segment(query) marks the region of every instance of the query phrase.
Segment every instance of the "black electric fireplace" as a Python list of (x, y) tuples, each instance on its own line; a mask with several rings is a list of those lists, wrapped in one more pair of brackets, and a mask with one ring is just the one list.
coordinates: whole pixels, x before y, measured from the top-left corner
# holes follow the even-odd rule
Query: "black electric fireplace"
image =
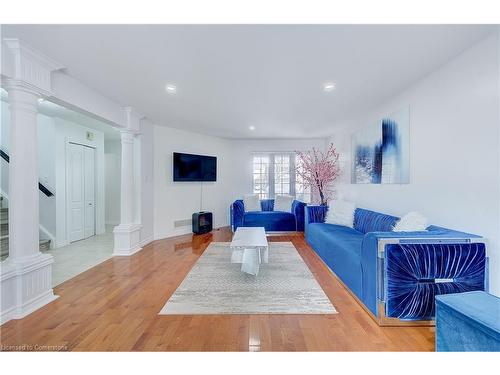
[(198, 234), (203, 234), (212, 231), (212, 219), (213, 217), (211, 212), (208, 212), (203, 211), (199, 212), (193, 213), (192, 218), (192, 229), (193, 233)]

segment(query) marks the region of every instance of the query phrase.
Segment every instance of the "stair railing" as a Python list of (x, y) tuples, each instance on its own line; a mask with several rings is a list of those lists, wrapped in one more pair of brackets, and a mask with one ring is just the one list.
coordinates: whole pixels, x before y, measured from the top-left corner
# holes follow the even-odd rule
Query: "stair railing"
[[(54, 193), (53, 193), (46, 187), (41, 183), (39, 181), (38, 186), (39, 190), (43, 193), (48, 197), (50, 197), (54, 196)], [(8, 154), (6, 153), (1, 149), (0, 150), (0, 157), (6, 161), (8, 163), (10, 162), (10, 158)]]

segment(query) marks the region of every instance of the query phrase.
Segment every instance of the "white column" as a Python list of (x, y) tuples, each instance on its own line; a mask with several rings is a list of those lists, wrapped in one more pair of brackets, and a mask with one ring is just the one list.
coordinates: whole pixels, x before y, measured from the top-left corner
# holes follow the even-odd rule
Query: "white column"
[(34, 92), (17, 87), (10, 87), (8, 93), (9, 106), (11, 123), (9, 178), (9, 255), (12, 260), (21, 260), (27, 257), (37, 256), (39, 252), (39, 205), (37, 159), (37, 117), (38, 95)]
[(121, 189), (121, 224), (129, 224), (133, 223), (134, 203), (134, 169), (133, 171), (134, 163), (134, 152), (133, 148), (134, 140), (134, 134), (128, 130), (122, 130), (121, 133)]
[(136, 136), (136, 132), (125, 128), (121, 133), (121, 214), (120, 216), (121, 220), (120, 225), (114, 228), (114, 256), (126, 256), (131, 255), (141, 250), (140, 241), (140, 234), (142, 226), (136, 222), (135, 207), (137, 206), (135, 202), (136, 196), (135, 192), (138, 187), (135, 186), (134, 167), (134, 140)]
[(6, 261), (2, 263), (1, 288), (2, 295), (2, 304), (10, 307), (5, 310), (2, 305), (2, 322), (9, 320), (23, 317), (56, 298), (53, 293), (52, 286), (52, 270), (53, 256), (39, 252), (39, 204), (37, 158), (37, 116), (38, 94), (28, 86), (15, 82), (6, 84), (11, 119), (10, 124), (11, 129), (9, 175), (9, 256)]

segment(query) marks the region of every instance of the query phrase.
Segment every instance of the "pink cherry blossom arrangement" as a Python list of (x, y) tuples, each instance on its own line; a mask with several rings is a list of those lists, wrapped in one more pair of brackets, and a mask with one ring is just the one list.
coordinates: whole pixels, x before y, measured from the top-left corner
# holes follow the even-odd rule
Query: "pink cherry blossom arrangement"
[(312, 193), (313, 199), (318, 200), (321, 205), (327, 205), (334, 192), (334, 182), (340, 177), (341, 173), (339, 162), (339, 154), (333, 144), (330, 144), (326, 152), (321, 152), (315, 148), (305, 152), (297, 151), (296, 175), (302, 182), (304, 188), (310, 188)]

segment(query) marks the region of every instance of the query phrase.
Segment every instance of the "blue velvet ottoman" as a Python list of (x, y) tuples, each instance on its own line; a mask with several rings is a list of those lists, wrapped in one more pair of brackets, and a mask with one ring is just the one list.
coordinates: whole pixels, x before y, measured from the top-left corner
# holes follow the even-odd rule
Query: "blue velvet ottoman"
[(500, 351), (500, 298), (494, 296), (482, 291), (474, 291), (464, 293), (440, 295), (436, 296), (436, 351)]

